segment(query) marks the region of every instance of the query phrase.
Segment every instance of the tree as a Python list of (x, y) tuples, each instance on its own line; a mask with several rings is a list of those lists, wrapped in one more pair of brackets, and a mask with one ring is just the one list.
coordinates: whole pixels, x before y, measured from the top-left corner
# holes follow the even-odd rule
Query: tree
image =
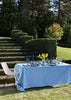
[(57, 39), (55, 40), (60, 40), (63, 34), (63, 30), (61, 26), (59, 24), (55, 23), (48, 28), (46, 27), (45, 33), (45, 37), (50, 38)]
[(50, 0), (41, 0), (43, 1), (39, 0), (20, 0), (19, 4), (19, 8), (20, 14), (19, 12), (20, 16), (20, 29), (24, 30), (22, 31), (27, 31), (28, 33), (33, 34), (32, 31), (33, 33), (33, 27), (37, 27), (36, 28), (38, 32), (38, 37), (43, 37), (44, 35), (44, 33), (46, 25), (48, 25), (48, 26), (52, 24), (53, 22), (53, 13), (54, 12), (50, 11)]
[(17, 20), (16, 21), (17, 17), (17, 6), (15, 0), (3, 0), (3, 3), (1, 8), (0, 19), (0, 35), (8, 36), (9, 35), (10, 37), (10, 31), (14, 28), (12, 27), (16, 26)]
[(70, 40), (68, 39), (70, 35), (69, 35), (71, 27), (71, 1), (69, 0), (64, 0), (66, 1), (61, 3), (60, 16), (60, 21), (62, 24), (64, 30), (64, 34), (62, 38), (62, 42), (68, 43), (67, 42)]
[(69, 43), (71, 43), (71, 28), (69, 31), (68, 42)]
[(56, 21), (63, 27), (64, 33), (62, 37), (61, 42), (66, 42), (64, 43), (68, 42), (69, 32), (71, 25), (71, 1), (69, 0), (55, 0), (54, 5), (55, 3), (54, 7), (55, 5), (56, 12), (55, 13)]

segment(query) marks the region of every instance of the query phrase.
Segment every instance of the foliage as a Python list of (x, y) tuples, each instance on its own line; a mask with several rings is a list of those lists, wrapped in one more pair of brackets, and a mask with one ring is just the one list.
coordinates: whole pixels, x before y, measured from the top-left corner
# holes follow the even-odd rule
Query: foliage
[(52, 25), (47, 29), (47, 28), (46, 26), (45, 33), (45, 37), (50, 38), (57, 39), (55, 40), (60, 40), (63, 34), (63, 30), (61, 26), (59, 24), (55, 23)]
[(33, 27), (33, 35), (34, 39), (37, 39), (38, 37), (37, 31), (36, 27)]
[(60, 4), (61, 5), (60, 8), (60, 21), (62, 21), (63, 25), (66, 20), (67, 23), (71, 23), (71, 1), (69, 0), (65, 0), (65, 2), (62, 0)]
[(22, 32), (22, 30), (12, 30), (11, 35), (13, 39), (22, 44), (25, 44), (26, 41), (34, 39), (33, 38), (33, 36), (29, 36), (28, 33)]
[(69, 31), (68, 43), (71, 43), (71, 28)]
[(70, 30), (71, 26), (70, 23), (68, 23), (65, 21), (63, 25), (64, 35), (62, 36), (62, 40), (60, 40), (64, 43), (69, 43), (70, 39), (69, 41), (70, 37)]
[(50, 8), (50, 0), (46, 0), (48, 1), (44, 0), (40, 1), (42, 0), (28, 0), (24, 1), (26, 0), (21, 0), (19, 3), (19, 9), (20, 15), (19, 13), (20, 17), (20, 23), (19, 28), (23, 30), (23, 31), (28, 33), (32, 35), (33, 35), (33, 31), (34, 25), (36, 27), (38, 35), (38, 37), (43, 37), (44, 35), (45, 26), (48, 24), (49, 25), (51, 25), (53, 22), (53, 13), (49, 10)]
[(27, 48), (31, 49), (39, 54), (46, 53), (50, 54), (49, 55), (49, 58), (51, 54), (55, 59), (56, 57), (56, 40), (54, 39), (40, 38), (37, 39), (33, 39), (33, 40), (26, 41), (26, 44)]
[(1, 12), (0, 16), (1, 14), (0, 19), (0, 34), (5, 36), (9, 36), (8, 35), (10, 36), (10, 31), (14, 28), (13, 27), (17, 25), (17, 6), (15, 2), (15, 0), (3, 0), (3, 3), (1, 8)]

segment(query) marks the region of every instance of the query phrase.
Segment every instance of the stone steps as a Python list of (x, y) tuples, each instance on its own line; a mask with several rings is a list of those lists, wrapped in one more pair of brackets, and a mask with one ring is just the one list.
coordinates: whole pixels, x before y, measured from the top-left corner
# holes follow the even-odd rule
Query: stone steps
[[(15, 42), (14, 40), (9, 37), (5, 37), (1, 38), (0, 36), (0, 64), (2, 62), (6, 62), (7, 63), (9, 68), (11, 69), (9, 70), (14, 70), (14, 67), (16, 63), (22, 63), (26, 62), (26, 59), (28, 56), (29, 60), (32, 60), (32, 56), (33, 54), (36, 55), (36, 53), (31, 51), (30, 49), (26, 48), (25, 47), (25, 46)], [(3, 84), (8, 84), (15, 83), (15, 79), (14, 76), (9, 76), (5, 75), (4, 71), (3, 70), (1, 64), (0, 66), (0, 85)]]
[(26, 61), (26, 58), (30, 58), (31, 60), (32, 56), (7, 56), (5, 57), (0, 57), (0, 61), (22, 61), (20, 60), (25, 61)]
[(20, 52), (28, 51), (28, 49), (22, 49), (16, 48), (18, 49), (12, 48), (8, 48), (10, 49), (6, 48), (4, 49), (0, 49), (0, 52), (17, 52), (22, 51)]
[(4, 57), (7, 56), (5, 57), (11, 56), (15, 56), (13, 55), (18, 56), (30, 56), (34, 54), (34, 55), (38, 55), (37, 54), (36, 52), (25, 52), (27, 51), (23, 52), (19, 51), (20, 52), (16, 51), (18, 52), (0, 52), (0, 57)]

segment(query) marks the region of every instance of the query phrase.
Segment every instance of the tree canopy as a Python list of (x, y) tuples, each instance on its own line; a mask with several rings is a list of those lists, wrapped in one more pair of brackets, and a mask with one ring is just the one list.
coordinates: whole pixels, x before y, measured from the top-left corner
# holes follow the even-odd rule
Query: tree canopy
[(1, 8), (0, 19), (0, 36), (1, 34), (5, 36), (8, 35), (10, 36), (10, 30), (12, 30), (17, 21), (16, 22), (17, 14), (17, 6), (15, 2), (15, 0), (3, 0), (3, 3)]
[(63, 26), (64, 34), (62, 37), (62, 41), (64, 42), (65, 41), (69, 41), (68, 37), (70, 36), (69, 33), (70, 35), (71, 25), (71, 1), (69, 0), (17, 0), (19, 1), (15, 0), (1, 0), (2, 2), (2, 4), (0, 6), (1, 10), (0, 11), (0, 35), (10, 36), (10, 31), (15, 28), (18, 29), (20, 29), (24, 31), (25, 32), (30, 33), (28, 34), (33, 35), (34, 30), (34, 26), (36, 28), (39, 39), (41, 37), (43, 38), (45, 33), (45, 29), (47, 26), (47, 30), (52, 24), (57, 22), (62, 28)]

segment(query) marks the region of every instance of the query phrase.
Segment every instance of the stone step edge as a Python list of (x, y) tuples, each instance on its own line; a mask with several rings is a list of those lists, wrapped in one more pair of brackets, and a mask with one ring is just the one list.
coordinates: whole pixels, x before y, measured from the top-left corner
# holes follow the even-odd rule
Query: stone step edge
[(1, 77), (0, 75), (0, 80), (3, 79), (8, 79), (15, 78), (14, 75), (2, 75)]
[[(14, 68), (10, 68), (11, 71), (14, 71)], [(2, 69), (0, 69), (0, 72), (4, 70)]]
[(5, 89), (16, 88), (16, 84), (14, 83), (11, 83), (7, 84), (0, 84), (0, 90), (3, 89)]
[[(25, 63), (27, 61), (2, 61), (7, 63), (10, 64), (19, 63), (17, 62), (21, 63), (21, 62)], [(1, 60), (0, 63), (2, 62)]]

